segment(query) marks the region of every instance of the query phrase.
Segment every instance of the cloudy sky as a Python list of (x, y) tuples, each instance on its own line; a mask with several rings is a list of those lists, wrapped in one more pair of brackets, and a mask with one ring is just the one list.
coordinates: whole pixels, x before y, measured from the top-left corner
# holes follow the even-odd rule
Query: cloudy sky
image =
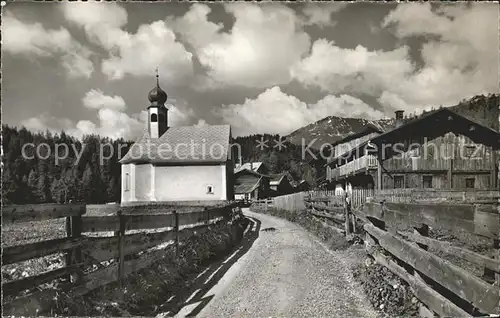
[(3, 8), (2, 45), (3, 70), (2, 105), (4, 123), (36, 130), (65, 130), (76, 135), (91, 133), (135, 139), (144, 126), (144, 111), (148, 105), (147, 93), (155, 84), (154, 69), (159, 66), (160, 85), (168, 94), (170, 126), (227, 123), (232, 125), (234, 135), (257, 133), (287, 133), (330, 115), (375, 119), (393, 115), (395, 109), (411, 112), (433, 106), (448, 106), (477, 94), (498, 93), (498, 32), (499, 10), (495, 3), (451, 4), (408, 3), (398, 5), (369, 3), (267, 4), (239, 3), (227, 4), (151, 3), (10, 3)]

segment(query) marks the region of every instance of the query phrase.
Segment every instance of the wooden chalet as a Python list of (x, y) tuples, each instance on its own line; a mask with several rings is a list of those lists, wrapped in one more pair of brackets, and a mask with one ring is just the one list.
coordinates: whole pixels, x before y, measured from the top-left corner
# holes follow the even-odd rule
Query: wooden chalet
[(292, 193), (294, 192), (294, 188), (289, 181), (288, 176), (287, 178), (287, 173), (282, 173), (278, 174), (273, 174), (269, 176), (270, 178), (270, 182), (269, 182), (271, 194), (273, 196), (278, 196)]
[(235, 167), (234, 172), (236, 173), (242, 170), (247, 169), (256, 172), (260, 174), (267, 174), (267, 169), (263, 163), (261, 162), (246, 162), (248, 163), (240, 164), (236, 164)]
[[(381, 131), (371, 127), (351, 138), (342, 140), (335, 148), (335, 158), (327, 163), (327, 178), (330, 182), (330, 187), (352, 185), (351, 187), (384, 189), (405, 188), (425, 188), (465, 190), (470, 189), (495, 189), (498, 185), (498, 164), (500, 144), (500, 138), (497, 121), (491, 121), (491, 115), (498, 119), (498, 109), (484, 115), (485, 121), (474, 119), (449, 108), (442, 108), (425, 114), (404, 123), (401, 112), (396, 112), (396, 127), (386, 131)], [(343, 148), (338, 145), (350, 145)]]
[(265, 198), (269, 196), (269, 177), (248, 169), (242, 169), (234, 173), (234, 177), (235, 183), (234, 188), (235, 200), (255, 200)]
[(305, 180), (300, 180), (294, 188), (294, 192), (296, 193), (298, 192), (302, 192), (310, 190), (310, 186), (308, 182)]

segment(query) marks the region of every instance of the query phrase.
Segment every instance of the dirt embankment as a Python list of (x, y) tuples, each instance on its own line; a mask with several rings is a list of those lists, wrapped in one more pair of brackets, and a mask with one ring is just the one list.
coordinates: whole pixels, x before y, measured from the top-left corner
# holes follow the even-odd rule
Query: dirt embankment
[(267, 214), (285, 219), (298, 224), (308, 231), (316, 236), (331, 249), (346, 249), (354, 243), (346, 241), (343, 235), (336, 231), (331, 227), (326, 226), (316, 218), (315, 218), (304, 212), (293, 212), (276, 209), (269, 209), (265, 210), (258, 207), (253, 206), (249, 209), (254, 212)]

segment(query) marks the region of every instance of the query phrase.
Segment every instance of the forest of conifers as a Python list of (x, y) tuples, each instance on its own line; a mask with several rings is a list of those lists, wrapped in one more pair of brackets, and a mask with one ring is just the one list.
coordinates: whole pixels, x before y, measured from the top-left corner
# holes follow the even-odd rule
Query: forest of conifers
[[(3, 164), (2, 187), (2, 204), (9, 204), (83, 202), (89, 204), (94, 204), (120, 201), (121, 168), (119, 162), (134, 142), (121, 139), (114, 140), (96, 135), (86, 135), (81, 140), (62, 132), (56, 134), (49, 132), (32, 132), (26, 129), (2, 125)], [(276, 149), (271, 142), (280, 136), (269, 135), (253, 135), (245, 137), (237, 137), (232, 142), (241, 145), (242, 162), (262, 161), (271, 173), (289, 171), (294, 180), (307, 180), (313, 187), (318, 176), (317, 170), (321, 169), (322, 163), (308, 159), (302, 160), (302, 148), (285, 142), (286, 148)], [(271, 141), (269, 148), (263, 149), (256, 147), (262, 137)], [(58, 148), (58, 156), (54, 155)], [(235, 158), (236, 163), (240, 158)]]

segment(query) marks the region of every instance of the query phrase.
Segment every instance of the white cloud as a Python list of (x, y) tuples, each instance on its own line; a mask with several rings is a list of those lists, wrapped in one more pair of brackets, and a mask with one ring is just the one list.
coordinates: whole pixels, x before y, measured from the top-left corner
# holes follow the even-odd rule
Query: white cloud
[(201, 119), (200, 118), (195, 126), (203, 126), (207, 125), (207, 122), (205, 120)]
[(44, 132), (47, 130), (53, 133), (58, 133), (62, 130), (68, 131), (68, 130), (72, 129), (73, 125), (72, 120), (65, 118), (57, 118), (53, 116), (46, 113), (42, 113), (37, 117), (33, 117), (23, 120), (20, 124), (25, 127), (29, 130), (39, 132)]
[(376, 119), (381, 118), (383, 114), (358, 99), (348, 95), (335, 96), (329, 95), (315, 103), (309, 105), (294, 96), (283, 93), (279, 87), (275, 86), (267, 90), (254, 99), (246, 99), (243, 104), (236, 104), (228, 105), (217, 111), (224, 121), (229, 123), (234, 127), (235, 135), (242, 135), (254, 133), (272, 133), (287, 134), (294, 130), (328, 116), (337, 116), (362, 117), (372, 119)]
[[(105, 95), (102, 91), (98, 90), (92, 89), (82, 98), (82, 102), (85, 107), (96, 111), (96, 122), (89, 120), (81, 120), (76, 123), (69, 119), (65, 118), (58, 118), (52, 115), (44, 114), (22, 121), (21, 125), (31, 130), (38, 131), (44, 131), (48, 130), (54, 133), (58, 133), (62, 130), (69, 134), (79, 138), (87, 134), (97, 134), (115, 139), (120, 138), (127, 140), (136, 140), (147, 128), (147, 122), (148, 118), (146, 110), (130, 115), (125, 112), (126, 106), (124, 99), (120, 96), (113, 96)], [(166, 104), (169, 110), (168, 115), (169, 126), (180, 126), (189, 124), (195, 114), (190, 108), (188, 111), (186, 105), (178, 106), (170, 104)]]
[(62, 28), (51, 30), (46, 29), (39, 23), (27, 23), (20, 20), (7, 10), (2, 22), (2, 31), (3, 49), (7, 52), (13, 54), (21, 54), (30, 57), (40, 57), (44, 58), (53, 57), (60, 58), (63, 66), (70, 77), (90, 77), (94, 69), (93, 65), (89, 58), (93, 55), (90, 50), (82, 45), (73, 38), (67, 29)]
[(395, 35), (402, 39), (414, 36), (422, 36), (428, 40), (422, 44), (421, 54), (424, 65), (418, 69), (411, 62), (408, 47), (404, 46), (390, 51), (370, 51), (360, 45), (353, 50), (338, 47), (332, 42), (321, 39), (314, 42), (311, 53), (292, 68), (292, 75), (303, 84), (317, 86), (330, 93), (337, 94), (341, 92), (368, 94), (375, 97), (390, 112), (395, 108), (410, 111), (425, 109), (431, 106), (451, 105), (476, 94), (492, 93), (498, 91), (498, 32), (496, 27), (498, 20), (498, 12), (492, 4), (445, 5), (433, 13), (430, 3), (404, 3), (388, 14), (382, 24), (382, 28), (393, 30)]
[(142, 76), (152, 76), (156, 67), (160, 68), (162, 80), (171, 83), (185, 80), (193, 75), (192, 54), (186, 50), (183, 44), (178, 42), (174, 33), (164, 21), (155, 21), (149, 24), (141, 24), (136, 33), (129, 33), (123, 29), (128, 19), (126, 9), (114, 3), (66, 3), (61, 6), (66, 19), (83, 28), (88, 36), (89, 40), (108, 51), (109, 57), (102, 61), (102, 71), (111, 79), (122, 79), (125, 75)]
[(369, 51), (359, 44), (355, 49), (347, 49), (336, 46), (334, 42), (323, 39), (318, 39), (313, 44), (310, 54), (301, 61), (293, 66), (291, 73), (295, 79), (306, 85), (314, 85), (332, 93), (347, 92), (362, 93), (375, 95), (381, 94), (385, 87), (392, 85), (395, 78), (403, 78), (412, 71), (413, 67), (408, 57), (408, 47), (403, 47), (390, 51)]
[(341, 10), (347, 6), (347, 3), (323, 3), (319, 4), (313, 3), (307, 3), (303, 10), (303, 13), (307, 19), (303, 20), (305, 25), (316, 25), (320, 27), (331, 26), (335, 25), (335, 22), (332, 18), (332, 14)]
[(235, 17), (234, 27), (227, 33), (221, 31), (222, 26), (207, 20), (211, 9), (205, 4), (194, 4), (183, 17), (176, 19), (170, 19), (168, 23), (178, 32), (183, 40), (193, 47), (202, 66), (206, 68), (209, 80), (214, 81), (202, 87), (209, 87), (231, 85), (264, 88), (272, 85), (286, 83), (290, 81), (289, 67), (299, 60), (307, 52), (310, 45), (310, 36), (301, 29), (301, 22), (292, 9), (281, 5), (271, 4), (260, 5), (249, 3), (225, 4), (226, 11)]
[(402, 38), (414, 36), (431, 36), (435, 37), (424, 44), (421, 51), (423, 60), (425, 64), (423, 68), (417, 71), (410, 77), (406, 78), (394, 93), (400, 95), (407, 102), (408, 108), (420, 105), (424, 107), (431, 105), (452, 104), (476, 94), (498, 92), (498, 10), (495, 4), (481, 4), (473, 3), (466, 5), (446, 5), (433, 12), (429, 3), (413, 3), (400, 5), (385, 18), (383, 26), (387, 28), (393, 28), (396, 35)]
[[(77, 128), (82, 134), (95, 133), (113, 138), (122, 138), (135, 140), (147, 127), (147, 121), (148, 119), (146, 110), (130, 115), (125, 112), (126, 106), (124, 99), (120, 96), (112, 96), (106, 95), (101, 91), (93, 89), (86, 93), (82, 100), (85, 107), (92, 109), (97, 109), (97, 115), (98, 123), (97, 125), (90, 121), (85, 120), (77, 122)], [(192, 110), (184, 111), (171, 104), (166, 104), (169, 110), (168, 115), (168, 121), (170, 126), (175, 126), (184, 125), (190, 120), (193, 115)]]
[(82, 101), (85, 107), (93, 109), (97, 109), (106, 108), (118, 110), (125, 110), (125, 102), (121, 96), (112, 96), (104, 95), (102, 91), (93, 89), (86, 93)]
[[(146, 110), (130, 115), (116, 108), (99, 108), (97, 115), (98, 124), (94, 124), (92, 121), (84, 120), (78, 122), (76, 126), (79, 132), (76, 135), (96, 133), (102, 136), (107, 136), (111, 138), (123, 138), (127, 140), (136, 140), (147, 128), (147, 121), (148, 119)], [(179, 126), (186, 125), (191, 118), (192, 114), (191, 112), (185, 112), (172, 105), (168, 105), (169, 110), (168, 117), (169, 126)]]

